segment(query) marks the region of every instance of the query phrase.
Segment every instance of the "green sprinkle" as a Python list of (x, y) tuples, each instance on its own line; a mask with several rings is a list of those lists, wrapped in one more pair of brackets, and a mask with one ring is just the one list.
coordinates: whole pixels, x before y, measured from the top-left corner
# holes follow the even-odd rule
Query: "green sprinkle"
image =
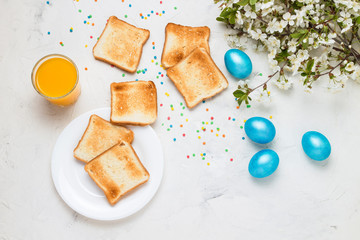
[(125, 15), (125, 19), (126, 18), (129, 16)]
[(228, 152), (228, 149), (225, 149), (225, 152)]
[(193, 157), (195, 157), (195, 154), (193, 154)]
[(202, 124), (204, 125), (205, 123), (203, 120)]
[(195, 131), (198, 133), (199, 133), (199, 130)]
[(122, 77), (125, 77), (125, 74), (122, 74)]
[(170, 131), (170, 128), (168, 128), (167, 131)]
[(220, 131), (220, 128), (217, 128), (217, 131)]
[(260, 73), (259, 76), (262, 76), (264, 74)]
[(170, 107), (173, 108), (173, 105), (171, 103)]
[(179, 114), (182, 116), (183, 116), (183, 113)]
[(213, 122), (211, 120), (210, 124), (213, 125)]
[(155, 77), (158, 79), (159, 77), (160, 76)]
[(247, 105), (247, 108), (250, 108), (251, 106), (252, 105)]
[(240, 126), (241, 129), (243, 129), (243, 126)]
[(177, 7), (174, 7), (174, 10), (177, 10)]
[(183, 106), (183, 109), (185, 109), (185, 106)]
[(203, 157), (202, 160), (205, 160), (205, 157)]
[(184, 103), (180, 102), (180, 106), (184, 105), (182, 104)]
[(158, 65), (158, 62), (154, 63), (157, 65)]
[(162, 126), (164, 126), (164, 123), (162, 123)]
[(80, 9), (77, 11), (80, 13), (83, 11)]

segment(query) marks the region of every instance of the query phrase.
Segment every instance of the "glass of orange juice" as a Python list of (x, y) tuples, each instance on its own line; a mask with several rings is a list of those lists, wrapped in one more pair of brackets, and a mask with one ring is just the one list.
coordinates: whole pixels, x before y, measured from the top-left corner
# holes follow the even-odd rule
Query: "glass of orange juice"
[(39, 94), (52, 103), (56, 105), (63, 106), (67, 106), (75, 103), (79, 96), (81, 91), (79, 81), (79, 75), (77, 67), (73, 61), (69, 58), (63, 55), (59, 54), (52, 54), (46, 56), (42, 58), (36, 63), (34, 67), (31, 75), (32, 79), (32, 83), (35, 89)]

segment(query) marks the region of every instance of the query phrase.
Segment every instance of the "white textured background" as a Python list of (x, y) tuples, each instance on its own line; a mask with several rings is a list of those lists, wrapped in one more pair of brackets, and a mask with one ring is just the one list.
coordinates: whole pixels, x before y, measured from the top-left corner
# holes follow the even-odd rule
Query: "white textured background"
[[(222, 57), (228, 48), (224, 39), (225, 27), (214, 20), (220, 11), (211, 0), (184, 1), (164, 0), (162, 5), (159, 1), (82, 0), (78, 2), (49, 0), (49, 5), (46, 1), (16, 0), (0, 0), (0, 114), (0, 239), (218, 239), (290, 239), (294, 240), (313, 239), (360, 239), (360, 126), (360, 86), (353, 83), (348, 84), (343, 92), (336, 94), (329, 93), (319, 85), (311, 95), (304, 93), (298, 83), (291, 91), (283, 92), (272, 87), (273, 102), (269, 105), (253, 104), (251, 108), (237, 109), (231, 93), (236, 87), (236, 81), (226, 71)], [(70, 121), (81, 114), (95, 108), (109, 106), (110, 99), (109, 86), (111, 82), (137, 79), (153, 80), (158, 87), (159, 111), (158, 120), (153, 126), (163, 145), (165, 160), (164, 178), (156, 196), (145, 208), (136, 214), (123, 220), (108, 222), (95, 221), (77, 214), (64, 203), (57, 193), (51, 179), (50, 164), (52, 149), (59, 134)], [(160, 61), (164, 36), (164, 28), (167, 22), (196, 26), (206, 25), (211, 28), (210, 47), (212, 56), (229, 81), (229, 88), (218, 96), (191, 110), (181, 108), (182, 98), (166, 76), (157, 78), (159, 72), (166, 74), (155, 62)], [(126, 13), (128, 23), (151, 30), (151, 36), (145, 46), (139, 69), (148, 68), (146, 74), (129, 74), (105, 64), (94, 60), (91, 51), (109, 16), (114, 14), (123, 20)], [(40, 57), (54, 52), (69, 55), (79, 66), (82, 95), (74, 106), (62, 108), (50, 105), (33, 90), (30, 79), (31, 68)], [(247, 170), (248, 163), (252, 155), (263, 148), (243, 139), (244, 132), (240, 127), (245, 119), (254, 116), (270, 117), (278, 130), (274, 142), (264, 147), (273, 148), (280, 155), (280, 165), (275, 174), (268, 178), (260, 180), (251, 178)], [(301, 135), (308, 130), (317, 130), (325, 134), (332, 144), (333, 150), (329, 160), (318, 163), (307, 158), (301, 148)], [(265, 56), (248, 50), (254, 64), (254, 71), (270, 74)], [(166, 11), (161, 17), (154, 14), (147, 20), (140, 18), (139, 13), (150, 14), (151, 9), (155, 12)], [(214, 124), (210, 126), (210, 117), (214, 117)], [(85, 19), (96, 26), (84, 24)], [(207, 153), (203, 161), (200, 153)], [(75, 30), (70, 33), (70, 26)]]

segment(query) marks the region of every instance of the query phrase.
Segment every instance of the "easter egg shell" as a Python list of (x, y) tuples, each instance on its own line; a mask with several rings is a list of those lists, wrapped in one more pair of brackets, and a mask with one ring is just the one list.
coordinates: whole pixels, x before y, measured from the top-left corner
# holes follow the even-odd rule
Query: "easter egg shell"
[(274, 139), (276, 132), (275, 128), (272, 122), (265, 118), (261, 117), (252, 117), (245, 122), (245, 127), (244, 125), (245, 132), (250, 139), (255, 142), (261, 144), (265, 144), (270, 142)]
[(303, 149), (307, 156), (314, 160), (318, 161), (322, 161), (326, 159), (330, 156), (331, 150), (331, 145), (328, 139), (322, 134), (318, 132), (314, 131), (308, 131), (303, 135), (302, 140), (302, 145)]
[(269, 149), (265, 149), (256, 153), (251, 159), (249, 163), (248, 170), (251, 175), (256, 178), (263, 178), (268, 176), (275, 172), (279, 164), (279, 157), (275, 151)]
[(230, 73), (232, 75), (236, 78), (238, 78), (242, 79), (246, 78), (251, 74), (252, 70), (252, 63), (248, 55), (244, 52), (238, 49), (231, 49), (226, 52), (224, 57), (225, 63), (227, 69)]

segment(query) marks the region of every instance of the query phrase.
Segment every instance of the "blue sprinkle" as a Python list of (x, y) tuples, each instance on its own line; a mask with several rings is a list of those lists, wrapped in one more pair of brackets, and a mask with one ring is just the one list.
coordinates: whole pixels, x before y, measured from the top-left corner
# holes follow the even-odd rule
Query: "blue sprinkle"
[(205, 103), (205, 100), (203, 100), (202, 103)]
[(173, 140), (175, 143), (176, 139), (176, 138), (174, 138)]
[(234, 121), (235, 121), (235, 118), (231, 119)]
[(131, 3), (130, 5), (129, 3), (129, 7), (132, 7)]
[(155, 46), (153, 46), (153, 49), (155, 49)]
[(147, 14), (148, 17), (150, 17), (150, 14)]
[(142, 73), (145, 74), (145, 71), (143, 69)]
[(237, 99), (239, 98), (235, 98), (235, 101), (239, 100)]
[(155, 11), (151, 11), (152, 15), (154, 12)]
[(49, 35), (50, 35), (50, 32), (46, 33)]
[(170, 125), (170, 129), (171, 128), (174, 126)]
[(163, 85), (163, 82), (161, 82), (161, 85)]
[(165, 14), (165, 11), (162, 11), (163, 14)]
[(84, 24), (86, 24), (86, 22), (88, 21), (84, 20)]
[(144, 19), (144, 16), (141, 16), (142, 19)]
[(147, 68), (145, 68), (145, 71), (147, 71)]
[(203, 156), (206, 156), (206, 153), (203, 153)]
[(161, 75), (161, 72), (158, 72), (159, 75)]
[(154, 55), (154, 59), (157, 59), (156, 55), (155, 57)]
[(245, 137), (242, 137), (242, 140), (245, 140)]
[(48, 4), (49, 4), (49, 1), (45, 2)]
[(137, 81), (138, 81), (138, 79), (134, 80)]

